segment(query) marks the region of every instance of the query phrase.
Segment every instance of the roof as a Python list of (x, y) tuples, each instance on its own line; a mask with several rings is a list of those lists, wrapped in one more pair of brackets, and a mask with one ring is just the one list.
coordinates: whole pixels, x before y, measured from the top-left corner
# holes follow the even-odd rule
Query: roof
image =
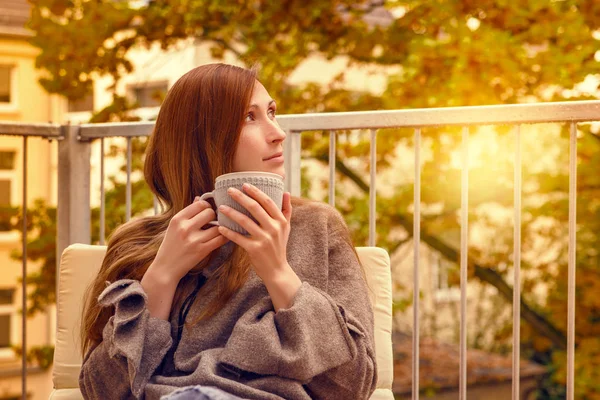
[[(459, 387), (460, 359), (459, 345), (442, 343), (430, 338), (420, 338), (420, 388), (433, 388), (438, 390), (449, 389), (455, 389)], [(476, 349), (467, 349), (467, 385), (508, 382), (512, 381), (512, 355), (505, 356)], [(395, 332), (393, 336), (394, 360), (394, 373), (393, 390), (394, 394), (407, 394), (412, 392), (412, 339), (410, 334)], [(523, 379), (541, 376), (547, 372), (543, 366), (526, 360), (521, 360), (520, 367), (520, 378)]]
[(27, 0), (2, 0), (0, 3), (0, 35), (7, 36), (28, 37), (32, 35), (32, 33), (25, 26), (30, 16), (30, 12), (31, 6)]
[(372, 26), (388, 27), (390, 25), (394, 22), (394, 18), (391, 12), (384, 7), (382, 2), (379, 4), (374, 4), (378, 2), (372, 1), (373, 7), (370, 12), (366, 13), (363, 18), (367, 25)]
[[(352, 7), (354, 9), (363, 11), (362, 20), (370, 27), (387, 27), (394, 22), (394, 18), (391, 12), (385, 8), (383, 0), (368, 0), (364, 3), (360, 3)], [(341, 4), (338, 8), (343, 19), (348, 18), (349, 14), (347, 6)]]

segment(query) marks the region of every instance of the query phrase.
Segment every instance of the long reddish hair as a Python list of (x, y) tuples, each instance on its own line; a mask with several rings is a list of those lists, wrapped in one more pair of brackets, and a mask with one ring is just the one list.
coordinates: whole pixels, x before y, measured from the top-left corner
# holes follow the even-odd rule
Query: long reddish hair
[[(147, 184), (163, 206), (164, 212), (159, 215), (132, 220), (118, 228), (109, 239), (107, 251), (99, 272), (86, 294), (82, 316), (81, 337), (81, 348), (83, 355), (102, 341), (102, 330), (115, 310), (100, 307), (97, 300), (107, 283), (122, 279), (141, 280), (156, 255), (172, 216), (193, 202), (195, 196), (213, 190), (215, 177), (233, 171), (233, 160), (245, 116), (256, 80), (255, 71), (224, 64), (210, 64), (195, 68), (181, 77), (169, 91), (162, 105), (152, 134), (149, 139), (145, 156), (144, 173)], [(202, 315), (205, 319), (215, 314), (242, 285), (246, 279), (250, 265), (247, 254), (237, 246), (232, 255), (225, 263), (236, 267), (228, 268), (226, 264), (218, 270), (207, 286), (217, 288), (218, 294)], [(192, 275), (200, 272), (210, 260), (209, 256), (191, 271)], [(182, 290), (178, 290), (173, 303), (174, 308), (181, 299)]]

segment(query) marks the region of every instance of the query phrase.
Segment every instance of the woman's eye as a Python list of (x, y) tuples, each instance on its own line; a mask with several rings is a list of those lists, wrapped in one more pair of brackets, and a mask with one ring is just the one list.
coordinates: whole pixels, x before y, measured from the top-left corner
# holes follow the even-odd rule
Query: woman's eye
[(245, 121), (248, 122), (254, 121), (254, 114), (251, 112), (247, 114), (245, 118)]
[(269, 109), (269, 112), (268, 113), (270, 117), (274, 118), (276, 114), (276, 110), (274, 109)]

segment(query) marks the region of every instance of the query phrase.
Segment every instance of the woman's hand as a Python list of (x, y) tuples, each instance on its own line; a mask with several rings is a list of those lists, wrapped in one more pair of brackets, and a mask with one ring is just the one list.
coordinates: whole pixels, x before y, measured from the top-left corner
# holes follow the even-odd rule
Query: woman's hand
[(214, 250), (226, 243), (228, 240), (220, 234), (216, 226), (203, 231), (202, 227), (217, 218), (209, 203), (196, 197), (194, 202), (176, 214), (171, 220), (156, 256), (149, 269), (161, 274), (164, 279), (176, 284), (194, 267)]
[(202, 201), (197, 196), (194, 202), (179, 212), (172, 218), (166, 231), (165, 236), (154, 260), (142, 278), (141, 284), (148, 296), (148, 306), (151, 316), (167, 319), (169, 315), (174, 292), (180, 280), (195, 266), (214, 250), (226, 243), (228, 239), (220, 234), (216, 226), (202, 231), (203, 226), (215, 219), (215, 213), (208, 202)]
[(229, 207), (222, 205), (219, 210), (241, 226), (249, 233), (247, 237), (222, 226), (218, 228), (221, 234), (247, 251), (256, 274), (262, 279), (270, 294), (276, 310), (288, 307), (301, 284), (300, 280), (288, 264), (286, 248), (290, 232), (290, 222), (292, 213), (291, 198), (289, 193), (284, 193), (282, 210), (280, 210), (271, 198), (254, 186), (249, 184), (244, 184), (242, 192), (234, 188), (228, 190), (229, 195), (252, 214), (258, 224), (247, 216)]

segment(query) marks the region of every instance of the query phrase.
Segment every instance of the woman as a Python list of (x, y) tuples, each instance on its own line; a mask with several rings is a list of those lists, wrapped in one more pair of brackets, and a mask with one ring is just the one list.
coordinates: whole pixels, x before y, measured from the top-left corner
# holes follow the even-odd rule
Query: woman
[(161, 215), (133, 220), (119, 228), (109, 240), (106, 256), (84, 306), (81, 338), (84, 357), (79, 384), (85, 399), (159, 398), (212, 399), (367, 399), (375, 388), (376, 374), (373, 339), (373, 317), (364, 275), (345, 224), (338, 211), (324, 204), (284, 196), (281, 211), (253, 186), (230, 195), (251, 212), (257, 222), (232, 209), (220, 210), (251, 233), (247, 238), (225, 228), (206, 225), (216, 217), (210, 205), (196, 197), (213, 189), (215, 177), (233, 171), (266, 171), (284, 176), (282, 145), (286, 136), (275, 120), (276, 105), (252, 71), (225, 64), (212, 64), (193, 69), (178, 80), (165, 98), (146, 150), (145, 180), (167, 210)]

